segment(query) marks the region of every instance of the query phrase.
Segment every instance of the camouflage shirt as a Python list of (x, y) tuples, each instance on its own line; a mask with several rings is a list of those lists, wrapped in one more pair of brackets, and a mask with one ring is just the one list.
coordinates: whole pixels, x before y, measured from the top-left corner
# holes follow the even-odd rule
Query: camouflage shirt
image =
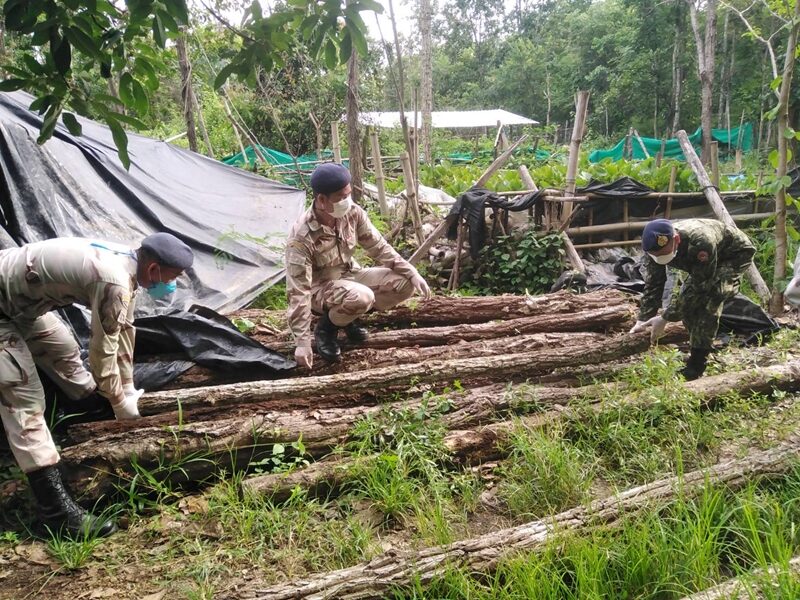
[(129, 348), (133, 347), (133, 326), (134, 294), (138, 286), (136, 280), (136, 262), (131, 249), (114, 244), (79, 238), (58, 238), (0, 251), (0, 314), (11, 319), (34, 319), (56, 308), (79, 304), (91, 309), (91, 335), (89, 349), (90, 369), (100, 392), (113, 402), (124, 399), (117, 361), (120, 335), (131, 336)]
[(286, 245), (286, 279), (288, 302), (287, 318), (297, 346), (311, 346), (311, 288), (323, 282), (347, 277), (348, 273), (362, 269), (352, 256), (356, 247), (360, 245), (377, 265), (388, 268), (409, 279), (416, 274), (416, 269), (398, 254), (371, 223), (367, 214), (361, 207), (354, 205), (344, 217), (336, 220), (333, 228), (321, 224), (317, 219), (312, 206), (301, 216), (291, 229)]
[[(711, 296), (715, 295), (720, 284), (741, 276), (751, 263), (755, 249), (749, 238), (737, 228), (726, 225), (720, 221), (711, 219), (690, 219), (674, 223), (674, 227), (680, 238), (677, 254), (668, 266), (687, 272), (692, 279), (693, 287)], [(662, 297), (667, 275), (667, 266), (658, 264), (646, 253), (642, 262), (642, 270), (646, 286), (642, 300), (639, 316), (639, 320), (646, 320), (655, 316), (662, 303)], [(668, 321), (681, 320), (680, 295), (673, 295), (671, 302), (662, 315)]]

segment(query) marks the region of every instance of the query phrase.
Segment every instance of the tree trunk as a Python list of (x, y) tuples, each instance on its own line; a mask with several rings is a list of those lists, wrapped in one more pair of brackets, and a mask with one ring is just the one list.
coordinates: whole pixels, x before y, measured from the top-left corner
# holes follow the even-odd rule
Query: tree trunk
[[(626, 304), (568, 314), (541, 315), (501, 321), (414, 329), (414, 328), (373, 332), (366, 341), (357, 346), (361, 348), (397, 348), (423, 346), (438, 346), (450, 344), (459, 341), (472, 341), (532, 333), (582, 331), (602, 331), (619, 330), (628, 327), (634, 314), (634, 304)], [(269, 347), (279, 352), (291, 352), (294, 348), (294, 341), (272, 343)], [(342, 339), (343, 348), (354, 347)]]
[(677, 497), (692, 498), (711, 485), (720, 485), (732, 490), (739, 489), (756, 479), (780, 477), (791, 470), (800, 456), (800, 445), (796, 439), (766, 451), (754, 451), (744, 458), (722, 462), (712, 467), (662, 479), (543, 519), (444, 545), (416, 551), (391, 550), (368, 561), (348, 568), (313, 575), (304, 580), (289, 581), (270, 586), (253, 583), (221, 599), (288, 600), (334, 597), (340, 600), (382, 598), (412, 583), (427, 585), (454, 569), (462, 569), (470, 573), (492, 571), (503, 561), (521, 552), (534, 553), (552, 547), (555, 540), (568, 533), (582, 531), (595, 526), (616, 527), (642, 511), (664, 506)]
[(787, 569), (782, 566), (773, 566), (766, 570), (760, 569), (748, 573), (746, 577), (738, 577), (727, 581), (706, 590), (684, 597), (683, 600), (748, 600), (752, 599), (763, 600), (768, 597), (761, 594), (753, 595), (752, 593), (762, 586), (766, 578), (772, 585), (780, 583), (778, 577), (788, 575), (793, 578), (800, 574), (800, 556), (788, 560)]
[[(443, 441), (454, 460), (465, 465), (474, 465), (503, 458), (509, 437), (517, 428), (538, 429), (565, 418), (571, 413), (570, 403), (588, 401), (592, 409), (599, 412), (605, 408), (604, 400), (611, 391), (624, 392), (624, 387), (617, 384), (599, 384), (575, 388), (531, 387), (526, 398), (515, 398), (511, 405), (493, 396), (490, 388), (475, 396), (482, 401), (476, 406), (462, 400), (454, 411), (444, 416), (443, 420), (450, 431)], [(684, 388), (694, 394), (701, 405), (713, 409), (721, 399), (734, 392), (742, 396), (753, 394), (767, 394), (779, 389), (792, 390), (800, 388), (800, 362), (796, 362), (707, 377), (682, 384)], [(269, 474), (247, 479), (243, 483), (243, 488), (272, 497), (276, 501), (284, 500), (290, 496), (295, 486), (308, 486), (310, 492), (323, 490), (328, 493), (344, 484), (355, 463), (354, 459), (328, 459), (288, 474)], [(476, 423), (487, 423), (494, 410), (501, 413), (511, 411), (523, 413), (533, 408), (550, 408), (559, 405), (558, 409), (524, 416), (514, 421), (500, 421), (474, 429), (455, 430), (454, 427), (474, 427)], [(618, 401), (620, 405), (649, 406), (658, 401), (660, 391), (645, 390), (638, 393), (630, 394)], [(476, 416), (464, 418), (472, 410)]]
[(181, 78), (181, 95), (184, 119), (186, 125), (187, 137), (190, 149), (194, 152), (198, 152), (193, 106), (192, 70), (187, 51), (185, 33), (182, 32), (175, 40)]
[(346, 101), (349, 159), (349, 168), (351, 175), (352, 198), (356, 202), (360, 201), (363, 190), (363, 170), (361, 152), (361, 135), (358, 118), (360, 113), (358, 86), (358, 54), (354, 49), (348, 63), (348, 83)]
[(690, 18), (695, 40), (697, 53), (698, 75), (701, 85), (701, 106), (702, 148), (701, 161), (707, 165), (710, 158), (710, 148), (713, 113), (713, 91), (716, 43), (716, 23), (717, 15), (716, 10), (717, 0), (707, 0), (705, 9), (706, 17), (704, 40), (701, 35), (695, 0), (687, 0), (689, 4)]
[(422, 145), (426, 163), (432, 165), (433, 161), (432, 148), (432, 126), (433, 96), (432, 71), (432, 13), (431, 0), (419, 0), (419, 22), (421, 43), (420, 60), (421, 78), (420, 76), (421, 96), (422, 127), (421, 131)]
[[(775, 179), (779, 180), (787, 174), (788, 144), (786, 133), (790, 126), (788, 112), (794, 67), (796, 60), (796, 53), (798, 33), (800, 26), (800, 0), (796, 0), (792, 24), (788, 38), (777, 109), (777, 130), (778, 162)], [(781, 185), (776, 193), (775, 208), (775, 259), (772, 296), (770, 302), (770, 311), (773, 316), (783, 313), (783, 302), (782, 283), (786, 276), (787, 256), (787, 238), (786, 221), (787, 217), (786, 196), (786, 187)]]

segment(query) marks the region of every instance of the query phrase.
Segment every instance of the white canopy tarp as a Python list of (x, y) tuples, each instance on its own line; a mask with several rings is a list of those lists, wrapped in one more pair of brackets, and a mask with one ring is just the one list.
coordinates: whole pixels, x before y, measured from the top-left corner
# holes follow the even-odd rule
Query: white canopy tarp
[[(454, 128), (496, 127), (498, 122), (504, 125), (536, 125), (540, 122), (500, 109), (492, 110), (446, 111), (432, 111), (432, 128)], [(359, 115), (359, 119), (362, 124), (388, 128), (400, 127), (400, 112), (364, 112)], [(406, 118), (409, 125), (413, 126), (415, 122), (413, 111), (406, 111)], [(422, 115), (419, 111), (416, 115), (416, 123), (421, 127)]]

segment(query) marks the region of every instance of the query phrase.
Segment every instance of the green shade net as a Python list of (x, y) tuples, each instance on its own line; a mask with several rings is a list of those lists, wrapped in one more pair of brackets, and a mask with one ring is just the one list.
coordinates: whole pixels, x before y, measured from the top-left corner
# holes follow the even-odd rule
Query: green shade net
[[(283, 170), (284, 168), (295, 170), (295, 159), (290, 155), (264, 146), (258, 145), (258, 150), (270, 164)], [(259, 158), (255, 150), (252, 146), (248, 146), (245, 150), (244, 154), (240, 152), (224, 158), (220, 161), (228, 165), (241, 166), (254, 165)], [(333, 152), (329, 150), (324, 150), (319, 158), (315, 153), (299, 155), (296, 159), (301, 170), (306, 170), (319, 160), (329, 160), (333, 158)]]
[[(744, 153), (752, 150), (753, 132), (753, 127), (751, 123), (747, 123), (739, 127), (728, 129), (712, 129), (712, 139), (718, 141), (724, 148), (730, 145), (730, 149), (741, 149)], [(622, 159), (625, 146), (626, 138), (622, 138), (613, 148), (592, 151), (587, 159), (592, 163), (596, 163), (605, 159), (618, 160)], [(664, 148), (664, 158), (674, 158), (678, 160), (685, 160), (679, 141), (675, 138), (667, 139)], [(662, 139), (642, 137), (641, 139), (650, 156), (655, 156), (661, 151)], [(641, 160), (646, 158), (642, 145), (635, 136), (631, 136), (631, 154), (628, 158)], [(699, 152), (702, 140), (702, 129), (698, 128), (694, 133), (688, 136), (690, 142)]]

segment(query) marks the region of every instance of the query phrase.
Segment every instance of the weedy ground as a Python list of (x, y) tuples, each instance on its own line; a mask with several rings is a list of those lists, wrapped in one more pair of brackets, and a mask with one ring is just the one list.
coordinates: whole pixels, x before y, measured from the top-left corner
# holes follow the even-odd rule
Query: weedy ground
[[(299, 489), (284, 503), (241, 492), (241, 480), (256, 471), (302, 468), (302, 441), (292, 450), (281, 447), (248, 471), (221, 473), (195, 491), (173, 489), (156, 474), (142, 469), (120, 490), (119, 503), (104, 508), (118, 517), (124, 529), (107, 540), (34, 539), (23, 525), (31, 520), (24, 490), (3, 510), (0, 534), (0, 599), (207, 599), (253, 579), (267, 584), (352, 565), (390, 549), (416, 549), (449, 542), (550, 515), (633, 486), (773, 446), (795, 432), (800, 424), (800, 395), (781, 393), (744, 397), (731, 393), (712, 410), (700, 410), (697, 399), (677, 385), (681, 358), (676, 350), (656, 348), (615, 377), (627, 391), (649, 389), (655, 401), (640, 406), (621, 403), (622, 392), (609, 392), (598, 409), (585, 400), (545, 427), (525, 428), (520, 421), (506, 443), (507, 459), (467, 470), (453, 463), (444, 445), (446, 395), (430, 396), (424, 408), (416, 411), (386, 410), (359, 423), (337, 454), (361, 458), (336, 496), (315, 499)], [(490, 575), (480, 578), (454, 569), (430, 587), (417, 586), (396, 594), (397, 598), (678, 598), (753, 569), (784, 564), (800, 552), (800, 468), (767, 486), (755, 483), (736, 493), (709, 486), (697, 499), (678, 498), (667, 507), (641, 513), (613, 529), (600, 528), (561, 538), (541, 554), (512, 557)], [(800, 344), (800, 334), (787, 330), (774, 337), (758, 356), (775, 362), (789, 357)], [(774, 598), (800, 598), (800, 580), (783, 575), (775, 583), (752, 579), (749, 583)], [(748, 367), (754, 354), (743, 348), (719, 352), (711, 371), (722, 372)], [(19, 472), (8, 467), (3, 486), (23, 486)], [(529, 385), (509, 386), (508, 393), (529, 396)]]

